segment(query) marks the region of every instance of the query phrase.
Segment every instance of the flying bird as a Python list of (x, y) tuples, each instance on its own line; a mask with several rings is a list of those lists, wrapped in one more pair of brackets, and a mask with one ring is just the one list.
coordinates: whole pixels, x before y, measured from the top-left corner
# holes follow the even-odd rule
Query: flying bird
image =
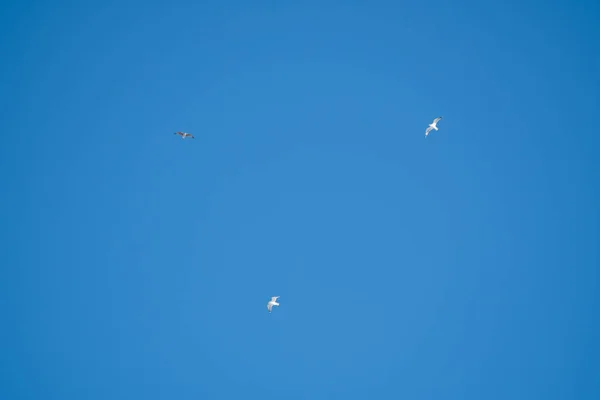
[(443, 118), (441, 117), (436, 117), (433, 122), (430, 124), (429, 125), (425, 132), (425, 136), (427, 137), (431, 130), (435, 130), (438, 131), (437, 123)]
[(192, 134), (183, 132), (176, 132), (173, 134), (179, 135), (184, 139), (188, 137), (192, 138), (193, 140), (194, 136)]
[(279, 306), (279, 302), (278, 304), (276, 300), (281, 296), (275, 296), (271, 298), (271, 299), (268, 303), (267, 307), (270, 313), (272, 311), (272, 307), (275, 306)]

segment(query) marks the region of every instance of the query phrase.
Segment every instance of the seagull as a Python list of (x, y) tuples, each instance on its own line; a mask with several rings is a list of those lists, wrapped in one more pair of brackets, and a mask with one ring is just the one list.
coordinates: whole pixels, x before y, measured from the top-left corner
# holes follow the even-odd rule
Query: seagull
[(443, 117), (438, 117), (434, 119), (434, 121), (430, 124), (429, 125), (425, 132), (425, 136), (427, 137), (431, 130), (435, 130), (438, 131), (437, 124), (442, 118)]
[(272, 307), (275, 306), (279, 306), (279, 302), (278, 304), (276, 300), (281, 296), (275, 296), (271, 298), (271, 299), (268, 303), (267, 307), (270, 313), (272, 311)]
[(183, 132), (176, 132), (173, 134), (180, 135), (184, 140), (187, 137), (189, 137), (193, 139), (195, 137), (192, 134)]

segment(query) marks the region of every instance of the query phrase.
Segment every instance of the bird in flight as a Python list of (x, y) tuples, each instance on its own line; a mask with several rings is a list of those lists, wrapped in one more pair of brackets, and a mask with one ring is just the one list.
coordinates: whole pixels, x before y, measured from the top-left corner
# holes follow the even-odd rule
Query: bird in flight
[(173, 134), (179, 135), (184, 139), (188, 137), (192, 138), (193, 140), (194, 136), (192, 134), (183, 132), (176, 132)]
[(271, 299), (268, 303), (267, 307), (270, 313), (272, 311), (272, 307), (275, 306), (279, 306), (279, 303), (277, 303), (277, 299), (281, 296), (275, 296), (271, 298)]
[(433, 122), (430, 124), (429, 125), (425, 132), (425, 136), (427, 137), (431, 130), (435, 130), (438, 131), (437, 123), (443, 118), (441, 117), (436, 117)]

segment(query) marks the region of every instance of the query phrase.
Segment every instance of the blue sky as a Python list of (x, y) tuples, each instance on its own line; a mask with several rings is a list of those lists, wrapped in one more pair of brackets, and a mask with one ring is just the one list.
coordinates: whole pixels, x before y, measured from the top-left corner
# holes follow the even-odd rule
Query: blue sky
[[(598, 316), (600, 138), (592, 122), (598, 113), (600, 4), (591, 1), (421, 2), (189, 2), (129, 1), (87, 2), (7, 1), (0, 16), (2, 226), (0, 399), (173, 399), (555, 399), (600, 399), (600, 322)], [(440, 130), (424, 138), (425, 127), (438, 115)], [(276, 294), (282, 304), (269, 315), (265, 303)], [(172, 133), (181, 130), (193, 133), (197, 139), (183, 141)]]

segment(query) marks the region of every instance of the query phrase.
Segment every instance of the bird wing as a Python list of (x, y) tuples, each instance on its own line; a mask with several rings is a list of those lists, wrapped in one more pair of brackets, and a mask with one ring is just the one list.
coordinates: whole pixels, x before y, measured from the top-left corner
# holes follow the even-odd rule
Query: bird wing
[(433, 124), (435, 124), (442, 119), (442, 117), (438, 117), (434, 119)]
[(272, 309), (272, 304), (270, 303), (268, 303), (267, 307), (269, 311), (270, 313)]
[(271, 301), (275, 301), (281, 296), (275, 296), (271, 298)]
[(432, 127), (428, 127), (425, 132), (425, 135), (426, 137), (433, 128)]

